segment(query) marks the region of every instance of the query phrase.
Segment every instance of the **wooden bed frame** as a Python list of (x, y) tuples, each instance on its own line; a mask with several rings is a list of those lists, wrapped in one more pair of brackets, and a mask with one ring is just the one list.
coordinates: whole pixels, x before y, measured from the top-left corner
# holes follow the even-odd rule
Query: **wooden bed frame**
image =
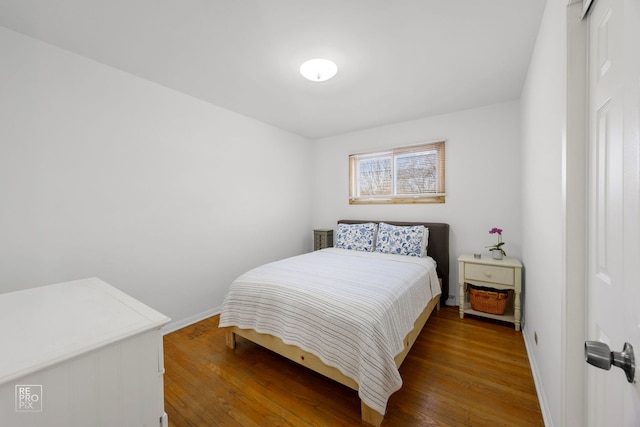
[[(427, 305), (414, 324), (414, 328), (408, 333), (404, 340), (404, 349), (395, 358), (395, 365), (399, 368), (413, 345), (431, 314), (435, 308), (440, 309), (440, 301), (446, 301), (448, 293), (449, 259), (449, 225), (440, 223), (405, 222), (383, 221), (395, 225), (423, 225), (429, 228), (429, 238), (427, 254), (436, 260), (438, 266), (437, 270), (442, 290), (442, 297), (435, 297)], [(229, 348), (235, 349), (237, 336), (240, 336), (266, 348), (335, 381), (355, 390), (359, 387), (355, 381), (341, 373), (338, 369), (324, 364), (318, 357), (295, 346), (287, 344), (277, 337), (267, 334), (262, 334), (250, 329), (241, 329), (237, 327), (226, 327), (226, 343)], [(361, 416), (363, 421), (374, 426), (380, 426), (384, 416), (361, 401)], [(341, 220), (337, 223), (353, 224), (378, 221), (350, 220)]]

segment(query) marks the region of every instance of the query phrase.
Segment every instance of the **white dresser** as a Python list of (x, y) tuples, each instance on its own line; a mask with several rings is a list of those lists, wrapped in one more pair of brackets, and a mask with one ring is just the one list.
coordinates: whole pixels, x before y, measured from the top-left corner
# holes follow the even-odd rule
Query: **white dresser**
[(91, 278), (3, 294), (0, 294), (0, 426), (31, 427), (145, 426), (150, 427), (167, 426), (167, 418), (164, 412), (163, 377), (164, 369), (161, 327), (169, 322), (169, 318), (143, 304), (97, 278)]

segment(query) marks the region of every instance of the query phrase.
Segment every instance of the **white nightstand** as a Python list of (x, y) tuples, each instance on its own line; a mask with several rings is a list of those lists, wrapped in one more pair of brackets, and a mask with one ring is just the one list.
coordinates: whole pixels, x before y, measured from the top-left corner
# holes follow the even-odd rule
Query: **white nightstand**
[[(514, 323), (516, 331), (520, 331), (521, 317), (521, 304), (520, 299), (522, 275), (522, 265), (519, 259), (506, 257), (501, 260), (497, 260), (485, 255), (478, 259), (472, 254), (463, 254), (458, 258), (459, 266), (459, 278), (460, 318), (463, 319), (465, 313)], [(467, 290), (465, 284), (470, 284), (498, 289), (514, 290), (513, 303), (508, 305), (504, 315), (497, 315), (473, 310), (467, 300)]]

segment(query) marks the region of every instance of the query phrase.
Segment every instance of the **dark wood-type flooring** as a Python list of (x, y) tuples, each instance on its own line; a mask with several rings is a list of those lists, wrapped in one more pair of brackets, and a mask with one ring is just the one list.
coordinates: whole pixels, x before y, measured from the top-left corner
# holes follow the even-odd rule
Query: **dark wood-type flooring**
[[(239, 337), (237, 349), (227, 349), (223, 331), (218, 328), (218, 315), (164, 336), (165, 369), (165, 407), (171, 427), (205, 426), (360, 426), (360, 402), (357, 392), (330, 380)], [(400, 369), (404, 384), (390, 399), (382, 426), (492, 426), (544, 426), (522, 335), (509, 324), (471, 317), (459, 320), (457, 307), (445, 307), (433, 313)]]

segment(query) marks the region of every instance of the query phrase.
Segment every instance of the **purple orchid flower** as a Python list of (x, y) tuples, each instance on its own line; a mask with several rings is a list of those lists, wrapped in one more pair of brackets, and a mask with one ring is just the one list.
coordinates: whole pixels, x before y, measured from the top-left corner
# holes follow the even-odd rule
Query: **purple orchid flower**
[(492, 251), (500, 251), (504, 257), (505, 255), (506, 257), (506, 253), (503, 248), (504, 243), (502, 240), (502, 235), (503, 229), (495, 227), (490, 230), (489, 231), (490, 234), (497, 234), (498, 236), (497, 242), (495, 245), (487, 246), (491, 252)]

